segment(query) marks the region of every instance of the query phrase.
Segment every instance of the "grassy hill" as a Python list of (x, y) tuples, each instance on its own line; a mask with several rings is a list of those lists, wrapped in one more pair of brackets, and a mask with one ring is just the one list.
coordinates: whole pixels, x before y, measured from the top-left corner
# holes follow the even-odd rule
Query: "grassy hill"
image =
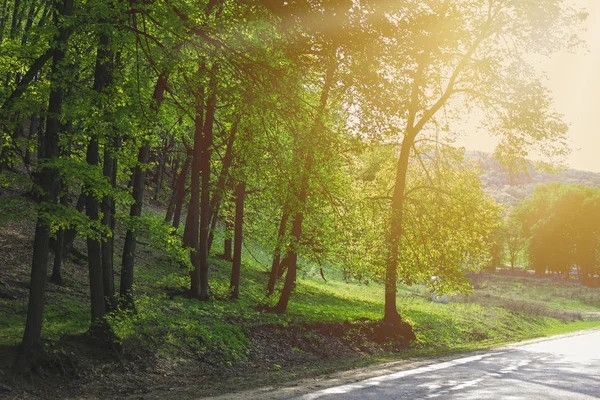
[[(488, 275), (473, 275), (474, 294), (453, 296), (449, 304), (435, 304), (422, 286), (400, 287), (398, 298), (401, 313), (414, 327), (417, 339), (408, 345), (404, 342), (379, 340), (374, 328), (383, 315), (383, 286), (376, 283), (365, 284), (343, 280), (343, 273), (331, 265), (325, 268), (323, 281), (316, 266), (304, 263), (287, 314), (277, 315), (263, 311), (264, 306), (277, 300), (264, 297), (271, 252), (248, 242), (244, 250), (241, 293), (238, 301), (227, 301), (231, 264), (218, 257), (222, 240), (217, 238), (210, 271), (212, 300), (204, 303), (183, 295), (189, 286), (189, 274), (171, 259), (149, 231), (142, 232), (136, 262), (136, 315), (113, 314), (110, 318), (116, 333), (123, 340), (123, 349), (101, 352), (88, 344), (85, 333), (89, 326), (88, 272), (84, 261), (71, 259), (64, 266), (65, 285), (48, 284), (43, 335), (50, 355), (45, 372), (47, 379), (33, 378), (33, 382), (11, 375), (12, 355), (22, 336), (27, 304), (28, 282), (34, 224), (33, 203), (17, 190), (6, 189), (0, 198), (0, 317), (0, 380), (12, 399), (19, 393), (34, 396), (40, 395), (120, 397), (123, 393), (139, 395), (177, 389), (175, 398), (187, 398), (277, 383), (325, 373), (333, 370), (419, 355), (486, 347), (506, 342), (600, 325), (600, 292), (572, 283), (560, 283), (547, 280)], [(149, 213), (162, 219), (162, 210), (147, 208)], [(84, 241), (77, 241), (76, 247), (85, 254)], [(123, 231), (116, 231), (120, 247)]]

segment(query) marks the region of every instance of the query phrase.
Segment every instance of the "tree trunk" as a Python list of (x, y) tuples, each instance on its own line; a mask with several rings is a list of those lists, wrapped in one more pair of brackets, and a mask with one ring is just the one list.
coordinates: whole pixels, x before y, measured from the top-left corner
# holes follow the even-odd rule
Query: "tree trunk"
[(294, 242), (286, 257), (287, 267), (286, 277), (282, 293), (278, 302), (273, 311), (280, 314), (286, 311), (290, 296), (295, 283), (297, 271), (297, 250), (300, 245), (302, 232), (302, 226), (304, 215), (304, 209), (308, 195), (310, 177), (312, 165), (314, 160), (313, 153), (314, 150), (311, 141), (317, 137), (322, 129), (322, 119), (325, 114), (330, 91), (337, 66), (337, 61), (335, 58), (335, 51), (333, 51), (328, 63), (318, 109), (313, 125), (309, 134), (304, 140), (303, 146), (300, 150), (300, 154), (299, 159), (302, 163), (302, 174), (297, 200), (299, 208), (295, 215), (292, 227), (292, 235)]
[[(111, 235), (104, 240), (101, 247), (102, 255), (102, 268), (105, 306), (107, 311), (112, 311), (117, 309), (118, 303), (115, 294), (114, 271), (114, 257), (115, 221), (115, 202), (112, 196), (104, 196), (102, 203), (103, 219), (102, 223), (110, 229)], [(112, 149), (105, 147), (104, 154), (103, 176), (107, 177), (112, 187), (116, 188), (117, 160), (112, 152), (117, 150), (120, 146), (120, 139), (115, 137), (112, 142)]]
[[(94, 336), (100, 333), (100, 329), (103, 325), (102, 321), (106, 311), (104, 299), (103, 275), (101, 257), (101, 246), (100, 239), (95, 237), (87, 237), (88, 264), (91, 302), (91, 322), (90, 331)], [(99, 146), (97, 137), (92, 137), (88, 145), (87, 156), (87, 161), (90, 166), (98, 166), (99, 162)], [(98, 201), (91, 193), (86, 196), (86, 214), (91, 221), (99, 221)]]
[[(90, 278), (98, 279), (99, 283), (90, 281), (92, 296), (92, 301), (102, 303), (95, 305), (97, 315), (94, 314), (94, 305), (92, 305), (92, 325), (102, 325), (101, 320), (105, 312), (116, 309), (116, 304), (114, 278), (114, 230), (115, 226), (114, 207), (114, 200), (110, 194), (102, 199), (101, 205), (98, 204), (98, 200), (91, 196), (87, 196), (86, 205), (95, 208), (91, 211), (86, 206), (86, 212), (98, 219), (98, 208), (101, 206), (103, 217), (101, 223), (112, 233), (101, 242), (93, 243), (90, 249), (90, 239), (88, 239), (88, 264), (90, 268)], [(112, 81), (114, 65), (114, 53), (110, 48), (110, 38), (104, 34), (100, 36), (97, 54), (94, 90), (98, 93), (103, 93)], [(107, 144), (104, 149), (103, 175), (114, 189), (116, 182), (117, 160), (113, 153), (120, 145), (120, 140), (112, 133), (108, 133), (111, 144)], [(96, 166), (99, 162), (99, 152), (97, 138), (96, 143), (90, 144), (90, 149), (95, 154), (89, 154), (90, 158), (87, 162), (93, 162)], [(99, 104), (100, 109), (104, 108), (105, 104)], [(104, 111), (104, 115), (108, 116), (108, 112)]]
[(232, 244), (233, 242), (231, 237), (228, 233), (232, 230), (233, 226), (229, 220), (228, 218), (225, 222), (225, 232), (224, 247), (224, 251), (223, 258), (226, 260), (231, 261), (232, 259)]
[[(137, 233), (136, 228), (129, 228), (126, 234), (123, 252), (120, 288), (120, 295), (123, 308), (130, 310), (134, 310), (134, 302), (132, 294), (132, 290), (134, 275), (134, 267)], [(134, 202), (130, 209), (130, 216), (133, 219), (140, 219), (142, 211), (146, 172), (145, 165), (147, 164), (150, 150), (148, 141), (139, 149), (138, 158), (138, 164), (135, 168), (133, 176), (133, 196)], [(159, 76), (156, 83), (152, 97), (153, 103), (151, 107), (155, 116), (157, 114), (163, 99), (166, 88), (168, 77), (168, 73), (164, 70)]]
[(210, 227), (210, 175), (211, 171), (210, 164), (213, 142), (213, 127), (216, 104), (216, 67), (214, 64), (211, 73), (209, 98), (208, 98), (202, 145), (202, 156), (201, 160), (202, 178), (202, 188), (200, 202), (200, 229), (199, 252), (199, 276), (200, 282), (199, 300), (208, 300), (208, 272), (209, 268), (208, 261), (208, 238)]
[(288, 256), (286, 253), (286, 255), (280, 263), (278, 267), (278, 274), (277, 279), (281, 279), (287, 270), (288, 262)]
[(407, 132), (404, 138), (397, 167), (395, 185), (392, 203), (391, 220), (388, 254), (386, 261), (385, 294), (384, 315), (384, 323), (392, 325), (397, 325), (402, 321), (397, 309), (396, 299), (397, 295), (397, 270), (400, 241), (402, 230), (404, 196), (409, 159), (411, 148), (414, 142), (414, 137), (411, 132)]
[(178, 155), (174, 160), (174, 164), (172, 166), (172, 181), (170, 187), (171, 191), (171, 195), (169, 201), (165, 217), (165, 222), (172, 222), (175, 205), (175, 203), (177, 192), (177, 187), (178, 171), (180, 160)]
[[(43, 318), (44, 298), (48, 256), (50, 232), (50, 227), (40, 212), (36, 227), (33, 248), (32, 266), (28, 307), (26, 322), (23, 338), (19, 348), (18, 368), (24, 370), (30, 370), (39, 364), (39, 359), (43, 351), (41, 343), (41, 334)], [(51, 160), (58, 157), (58, 145), (60, 122), (60, 117), (62, 106), (61, 67), (69, 40), (70, 30), (63, 26), (59, 26), (59, 19), (58, 14), (55, 19), (55, 23), (59, 28), (56, 40), (57, 45), (53, 52), (53, 63), (51, 75), (51, 87), (46, 130), (43, 141), (44, 146), (44, 159)], [(40, 201), (51, 204), (56, 202), (58, 174), (54, 168), (42, 168), (40, 175), (43, 193)], [(73, 8), (73, 0), (64, 0), (58, 12), (63, 16), (71, 16)]]
[(187, 179), (188, 170), (190, 165), (190, 158), (186, 158), (180, 174), (177, 180), (177, 184), (175, 192), (175, 205), (173, 219), (173, 227), (178, 229), (180, 223), (181, 215), (182, 210), (186, 192), (185, 187)]
[[(71, 227), (65, 231), (65, 236), (64, 240), (63, 251), (64, 255), (68, 255), (73, 249), (74, 241), (77, 235), (77, 230), (73, 227)], [(84, 210), (86, 201), (86, 195), (84, 190), (82, 190), (79, 196), (75, 207), (77, 211), (81, 212)]]
[(22, 94), (26, 91), (31, 82), (48, 61), (52, 58), (55, 51), (52, 47), (33, 62), (24, 76), (20, 79), (19, 83), (15, 89), (5, 100), (0, 108), (0, 114), (6, 119), (6, 113), (15, 101), (19, 99)]
[(160, 194), (160, 192), (162, 188), (163, 178), (165, 166), (164, 155), (159, 155), (157, 169), (156, 184), (154, 196), (154, 200), (157, 201)]
[(274, 250), (274, 254), (272, 264), (269, 280), (267, 288), (267, 296), (271, 296), (274, 291), (276, 283), (279, 277), (279, 272), (281, 252), (281, 247), (282, 241), (285, 236), (287, 227), (287, 221), (290, 215), (285, 211), (284, 211), (280, 222), (276, 246)]
[[(56, 239), (54, 249), (54, 260), (52, 274), (49, 281), (58, 285), (63, 285), (63, 280), (61, 270), (64, 254), (65, 231), (63, 228), (59, 228), (56, 234)], [(66, 194), (61, 197), (60, 201), (63, 206), (68, 206), (68, 200)], [(59, 185), (58, 191), (60, 191), (62, 186), (59, 180), (58, 187)]]
[(233, 160), (233, 147), (237, 130), (241, 117), (242, 116), (238, 116), (232, 127), (228, 140), (226, 150), (222, 160), (222, 166), (216, 185), (213, 197), (210, 204), (210, 229), (208, 241), (208, 253), (211, 249), (217, 222), (222, 196), (225, 190), (228, 173)]
[[(294, 242), (286, 257), (287, 263), (287, 271), (283, 289), (278, 302), (273, 311), (278, 314), (282, 314), (286, 311), (292, 291), (295, 285), (297, 272), (297, 248), (300, 243), (302, 232), (302, 226), (304, 215), (303, 210), (296, 213), (294, 218), (291, 232)], [(299, 204), (305, 204), (307, 196), (307, 187), (306, 189), (307, 179), (298, 197)]]
[(197, 106), (196, 107), (194, 143), (191, 166), (190, 198), (183, 240), (184, 247), (193, 249), (190, 256), (192, 265), (195, 269), (190, 272), (191, 283), (190, 292), (191, 296), (196, 297), (200, 296), (199, 256), (199, 243), (198, 239), (199, 233), (199, 213), (200, 191), (200, 177), (202, 150), (202, 132), (204, 128), (204, 113), (202, 105), (203, 97), (203, 88), (200, 88), (196, 97)]
[(242, 245), (243, 235), (244, 200), (246, 193), (246, 186), (245, 182), (242, 182), (237, 185), (235, 192), (236, 204), (235, 219), (234, 250), (232, 272), (230, 284), (230, 288), (232, 289), (232, 299), (238, 299), (239, 295), (241, 264)]
[(63, 257), (63, 250), (65, 233), (63, 228), (59, 228), (56, 234), (56, 238), (54, 256), (53, 268), (52, 273), (50, 278), (50, 282), (59, 285), (63, 285), (63, 280), (61, 272), (61, 269)]
[[(103, 244), (99, 237), (88, 237), (87, 240), (91, 303), (91, 320), (90, 333), (97, 339), (105, 339), (108, 335), (107, 325), (104, 320), (104, 316), (107, 310), (108, 301), (112, 301), (114, 297), (113, 254), (112, 238), (108, 238)], [(97, 52), (94, 83), (94, 91), (102, 95), (112, 82), (114, 52), (110, 48), (110, 39), (105, 33), (100, 36)], [(92, 193), (89, 187), (86, 199), (86, 214), (91, 221), (99, 221), (99, 214), (100, 202)], [(95, 134), (90, 140), (87, 153), (87, 161), (90, 166), (99, 167), (99, 138)], [(106, 146), (104, 157), (104, 164), (103, 173), (112, 184), (113, 167), (115, 162), (110, 154), (111, 150)], [(101, 223), (110, 229), (113, 211), (111, 206), (112, 198), (108, 196), (101, 200), (105, 215)], [(97, 105), (100, 110), (105, 110), (106, 105), (101, 102)], [(108, 112), (102, 111), (105, 116)]]

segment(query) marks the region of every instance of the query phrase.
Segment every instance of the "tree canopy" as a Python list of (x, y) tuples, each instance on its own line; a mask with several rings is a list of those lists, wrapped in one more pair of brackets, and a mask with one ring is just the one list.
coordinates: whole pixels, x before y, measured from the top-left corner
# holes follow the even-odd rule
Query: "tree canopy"
[[(298, 267), (308, 263), (337, 265), (360, 280), (386, 283), (385, 323), (398, 328), (405, 325), (396, 308), (396, 283), (415, 284), (439, 275), (439, 292), (468, 291), (464, 274), (486, 265), (492, 233), (499, 223), (499, 208), (481, 192), (477, 168), (452, 144), (461, 121), (481, 114), (484, 129), (501, 138), (495, 156), (515, 170), (524, 167), (524, 158), (534, 150), (553, 160), (566, 154), (566, 125), (552, 107), (552, 98), (532, 66), (531, 55), (545, 55), (577, 44), (577, 22), (586, 16), (562, 0), (359, 1), (173, 0), (162, 1), (4, 0), (0, 12), (0, 104), (1, 168), (30, 170), (39, 206), (34, 245), (28, 316), (21, 352), (24, 367), (30, 368), (39, 360), (46, 274), (50, 249), (54, 251), (53, 280), (61, 282), (61, 256), (70, 252), (77, 234), (86, 239), (90, 289), (90, 333), (101, 342), (114, 337), (105, 315), (115, 312), (135, 312), (136, 244), (140, 227), (150, 225), (189, 281), (188, 296), (204, 301), (211, 298), (209, 257), (214, 239), (224, 236), (224, 258), (234, 260), (230, 294), (236, 299), (243, 290), (238, 273), (243, 236), (274, 252), (266, 295), (281, 291), (275, 300), (265, 297), (265, 310), (285, 312), (295, 286)], [(548, 238), (536, 228), (542, 220), (554, 232), (567, 232), (558, 222), (541, 216), (527, 226), (534, 247)], [(157, 224), (143, 211), (149, 201), (165, 209), (165, 223)], [(576, 259), (590, 267), (593, 256), (575, 246)], [(121, 231), (124, 241), (122, 254), (116, 254), (115, 237)], [(581, 200), (583, 207), (593, 207), (590, 201)], [(589, 240), (582, 232), (577, 240)]]

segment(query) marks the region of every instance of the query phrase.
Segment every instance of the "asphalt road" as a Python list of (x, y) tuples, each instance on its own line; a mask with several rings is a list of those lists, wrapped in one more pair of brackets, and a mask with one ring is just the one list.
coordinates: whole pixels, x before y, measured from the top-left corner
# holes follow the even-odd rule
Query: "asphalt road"
[(600, 399), (600, 330), (586, 333), (536, 342), (493, 352), (458, 359), (372, 378), (359, 382), (326, 389), (296, 398), (301, 400), (326, 399), (370, 400), (375, 399), (434, 399), (438, 400), (447, 399), (475, 400), (486, 399), (533, 399), (538, 400), (558, 399), (562, 400), (579, 399)]

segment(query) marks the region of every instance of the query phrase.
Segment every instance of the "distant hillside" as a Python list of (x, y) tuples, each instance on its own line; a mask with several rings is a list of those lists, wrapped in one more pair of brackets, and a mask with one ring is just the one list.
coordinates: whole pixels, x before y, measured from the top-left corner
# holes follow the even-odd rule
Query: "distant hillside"
[(590, 186), (600, 187), (600, 173), (569, 169), (555, 174), (546, 172), (537, 171), (531, 166), (524, 172), (520, 174), (516, 181), (511, 183), (508, 169), (488, 153), (476, 151), (471, 151), (466, 153), (467, 157), (478, 161), (484, 172), (481, 176), (484, 191), (489, 194), (500, 203), (509, 205), (513, 205), (532, 195), (535, 185), (550, 182), (559, 182), (573, 184), (582, 184)]

